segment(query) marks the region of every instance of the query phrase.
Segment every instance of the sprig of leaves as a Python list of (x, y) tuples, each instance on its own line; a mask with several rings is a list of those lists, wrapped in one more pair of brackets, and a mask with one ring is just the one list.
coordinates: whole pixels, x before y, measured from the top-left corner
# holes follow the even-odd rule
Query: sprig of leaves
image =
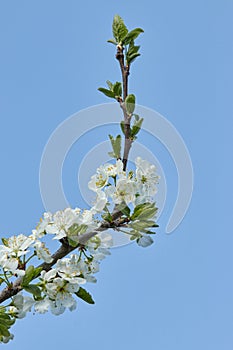
[(131, 222), (127, 226), (132, 230), (128, 231), (131, 236), (130, 240), (136, 240), (136, 241), (140, 246), (145, 247), (149, 246), (153, 243), (153, 239), (149, 236), (147, 235), (155, 234), (156, 232), (151, 230), (158, 227), (158, 225), (155, 220), (155, 217), (158, 209), (155, 205), (155, 203), (151, 203), (147, 202), (147, 203), (140, 204), (135, 207), (133, 212), (130, 218)]
[(5, 338), (9, 338), (11, 335), (10, 331), (9, 330), (11, 327), (15, 322), (15, 317), (9, 315), (6, 310), (5, 308), (1, 308), (0, 311), (0, 343), (2, 342), (4, 343), (5, 341), (6, 343)]
[(130, 31), (128, 31), (128, 29), (125, 25), (124, 21), (123, 20), (119, 15), (115, 15), (113, 20), (112, 29), (113, 34), (114, 38), (108, 40), (108, 42), (114, 45), (118, 45), (123, 49), (125, 49), (125, 57), (127, 66), (129, 66), (140, 54), (139, 52), (140, 46), (135, 45), (134, 41), (137, 39), (140, 34), (144, 32), (145, 31), (141, 28), (136, 28)]
[(113, 84), (113, 83), (108, 80), (106, 82), (108, 86), (108, 89), (100, 87), (100, 88), (97, 89), (104, 94), (106, 96), (110, 98), (116, 99), (117, 100), (122, 97), (122, 83), (117, 81), (117, 82)]

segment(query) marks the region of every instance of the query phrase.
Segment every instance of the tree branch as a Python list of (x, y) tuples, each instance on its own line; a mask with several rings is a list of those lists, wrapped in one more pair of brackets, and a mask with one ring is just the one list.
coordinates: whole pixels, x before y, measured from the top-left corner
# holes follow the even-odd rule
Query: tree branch
[(120, 67), (122, 76), (123, 90), (123, 100), (121, 99), (118, 100), (123, 111), (124, 119), (124, 131), (125, 139), (124, 143), (123, 164), (123, 170), (126, 171), (128, 159), (129, 152), (133, 142), (130, 138), (130, 129), (131, 117), (127, 112), (125, 106), (125, 100), (128, 95), (128, 77), (130, 73), (130, 67), (129, 65), (125, 66), (124, 55), (123, 50), (125, 49), (120, 45), (118, 45), (117, 48), (116, 58), (119, 62)]
[[(70, 246), (67, 240), (62, 239), (62, 244), (58, 250), (52, 255), (52, 259), (53, 259), (51, 263), (47, 263), (45, 262), (37, 266), (43, 269), (41, 270), (49, 271), (56, 263), (60, 259), (61, 259), (73, 251), (85, 245), (89, 239), (93, 237), (99, 233), (108, 229), (118, 227), (124, 224), (130, 220), (128, 218), (120, 219), (123, 214), (119, 211), (112, 214), (113, 221), (110, 223), (104, 221), (99, 228), (92, 232), (87, 232), (80, 236), (79, 243), (74, 247)], [(4, 288), (0, 293), (0, 303), (1, 303), (19, 293), (24, 288), (21, 286), (22, 278), (21, 276), (11, 285)]]

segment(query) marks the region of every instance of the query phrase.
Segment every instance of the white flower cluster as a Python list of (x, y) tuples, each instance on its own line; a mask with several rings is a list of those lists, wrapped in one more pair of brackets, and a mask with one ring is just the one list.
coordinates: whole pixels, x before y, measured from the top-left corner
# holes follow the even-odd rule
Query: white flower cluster
[(65, 210), (56, 212), (53, 216), (51, 213), (45, 213), (39, 224), (33, 232), (37, 237), (43, 237), (46, 233), (54, 235), (54, 239), (60, 240), (65, 237), (69, 236), (69, 229), (75, 224), (79, 227), (83, 227), (82, 233), (95, 230), (99, 226), (98, 222), (94, 218), (94, 210), (86, 210), (82, 211), (81, 209), (77, 208), (74, 209), (70, 208), (66, 208)]
[[(84, 247), (80, 248), (79, 254), (71, 254), (70, 256), (57, 261), (56, 265), (48, 271), (42, 271), (36, 284), (29, 284), (25, 290), (34, 293), (36, 288), (38, 294), (39, 290), (39, 296), (34, 297), (26, 296), (20, 293), (13, 297), (11, 305), (9, 308), (9, 314), (13, 315), (18, 318), (22, 318), (25, 317), (27, 312), (34, 308), (34, 311), (41, 313), (45, 313), (50, 309), (54, 315), (58, 315), (64, 312), (67, 307), (71, 311), (76, 308), (76, 299), (74, 298), (74, 294), (78, 293), (81, 285), (83, 285), (87, 282), (96, 282), (96, 279), (93, 275), (99, 271), (99, 261), (105, 258), (105, 256), (110, 254), (109, 249), (112, 245), (112, 236), (105, 232), (102, 232), (89, 240), (85, 248)], [(20, 257), (26, 254), (28, 246), (26, 235), (24, 242), (16, 248), (14, 244), (14, 254), (19, 257)], [(5, 273), (11, 271), (4, 268), (3, 269)], [(19, 270), (13, 270), (17, 272), (17, 276)], [(22, 242), (22, 235), (20, 235), (21, 240)], [(21, 277), (24, 274), (20, 273)], [(11, 242), (12, 238), (8, 240)]]
[(119, 204), (123, 202), (129, 205), (131, 204), (135, 206), (141, 203), (149, 202), (153, 200), (153, 197), (157, 191), (158, 176), (156, 172), (156, 167), (147, 161), (137, 157), (135, 161), (136, 167), (135, 173), (131, 171), (127, 174), (123, 169), (123, 164), (121, 160), (117, 160), (115, 165), (107, 164), (98, 168), (96, 174), (92, 176), (88, 185), (90, 189), (96, 193), (96, 201), (92, 211), (100, 213), (111, 200), (115, 204)]
[[(50, 310), (53, 314), (58, 315), (64, 312), (66, 308), (73, 311), (76, 307), (76, 296), (92, 303), (91, 297), (82, 286), (87, 282), (96, 282), (94, 274), (98, 272), (100, 261), (110, 254), (109, 249), (112, 245), (112, 236), (106, 232), (101, 232), (103, 228), (99, 219), (100, 215), (106, 220), (105, 215), (115, 210), (117, 206), (123, 204), (123, 208), (120, 212), (123, 217), (123, 228), (129, 231), (121, 231), (131, 235), (131, 239), (136, 240), (138, 244), (145, 247), (154, 242), (148, 234), (155, 233), (148, 230), (156, 226), (154, 221), (156, 209), (153, 197), (157, 191), (158, 176), (154, 165), (138, 157), (135, 162), (136, 169), (127, 173), (123, 170), (123, 164), (121, 160), (117, 160), (115, 164), (106, 164), (98, 168), (96, 174), (91, 177), (88, 187), (96, 193), (96, 199), (93, 207), (89, 210), (67, 208), (54, 214), (45, 213), (36, 227), (29, 236), (22, 234), (8, 238), (2, 239), (3, 243), (0, 247), (0, 284), (11, 285), (12, 279), (20, 277), (23, 289), (33, 296), (25, 295), (23, 291), (13, 297), (11, 303), (6, 307), (7, 315), (14, 318), (23, 318), (32, 308), (35, 312), (44, 313)], [(50, 234), (55, 239), (71, 246), (76, 252), (52, 263), (54, 258), (45, 243)], [(39, 273), (33, 265), (38, 266), (38, 262), (33, 263), (35, 259), (44, 261)], [(84, 240), (84, 245), (80, 239), (84, 235), (91, 238)], [(6, 341), (10, 336), (0, 341)], [(127, 213), (123, 211), (127, 206)]]

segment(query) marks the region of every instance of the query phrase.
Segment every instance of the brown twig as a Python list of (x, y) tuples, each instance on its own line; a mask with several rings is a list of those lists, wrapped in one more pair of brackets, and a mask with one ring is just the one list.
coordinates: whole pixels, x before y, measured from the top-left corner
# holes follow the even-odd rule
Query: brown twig
[(126, 171), (128, 159), (129, 152), (133, 142), (130, 138), (130, 129), (131, 117), (132, 116), (127, 113), (125, 105), (125, 101), (128, 95), (128, 79), (130, 72), (130, 67), (129, 65), (125, 65), (124, 56), (124, 52), (123, 54), (124, 48), (120, 45), (118, 45), (117, 48), (116, 58), (119, 62), (120, 67), (122, 76), (123, 90), (123, 99), (119, 99), (118, 101), (123, 111), (124, 119), (124, 131), (125, 139), (124, 143), (123, 164), (123, 170)]

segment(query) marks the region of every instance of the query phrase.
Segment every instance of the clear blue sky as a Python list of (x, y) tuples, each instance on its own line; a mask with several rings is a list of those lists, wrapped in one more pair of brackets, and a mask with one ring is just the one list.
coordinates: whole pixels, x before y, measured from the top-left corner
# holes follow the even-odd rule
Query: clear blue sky
[[(233, 248), (232, 225), (228, 217), (232, 216), (232, 166), (227, 166), (231, 161), (232, 123), (230, 119), (233, 111), (232, 95), (233, 27), (232, 23), (233, 3), (229, 0), (212, 0), (116, 1), (36, 1), (22, 0), (18, 1), (2, 1), (0, 7), (0, 34), (1, 52), (0, 59), (1, 171), (0, 175), (1, 207), (1, 236), (30, 232), (44, 210), (40, 195), (38, 175), (41, 156), (45, 145), (51, 133), (61, 122), (74, 113), (84, 108), (108, 101), (96, 90), (108, 79), (119, 79), (117, 64), (114, 59), (114, 48), (105, 41), (111, 37), (111, 26), (113, 15), (117, 13), (123, 17), (130, 28), (141, 26), (146, 31), (140, 40), (143, 55), (133, 66), (130, 83), (131, 91), (137, 94), (138, 103), (156, 110), (172, 122), (183, 137), (192, 157), (195, 176), (195, 185), (192, 202), (186, 217), (174, 233), (170, 235), (163, 233), (172, 209), (177, 182), (174, 165), (162, 146), (152, 150), (163, 165), (168, 180), (168, 198), (154, 245), (146, 250), (133, 245), (114, 249), (111, 256), (101, 264), (101, 271), (98, 275), (98, 284), (89, 286), (96, 302), (93, 307), (80, 302), (77, 310), (59, 317), (44, 315), (31, 315), (14, 326), (15, 340), (5, 347), (11, 349), (65, 349), (127, 349), (192, 350), (196, 349), (229, 350), (233, 349), (233, 286), (232, 277), (233, 263), (232, 252)], [(65, 165), (64, 186), (73, 205), (79, 205), (75, 179), (78, 159), (74, 152)], [(146, 137), (142, 135), (139, 142), (147, 142)], [(81, 146), (88, 150), (88, 140)]]

